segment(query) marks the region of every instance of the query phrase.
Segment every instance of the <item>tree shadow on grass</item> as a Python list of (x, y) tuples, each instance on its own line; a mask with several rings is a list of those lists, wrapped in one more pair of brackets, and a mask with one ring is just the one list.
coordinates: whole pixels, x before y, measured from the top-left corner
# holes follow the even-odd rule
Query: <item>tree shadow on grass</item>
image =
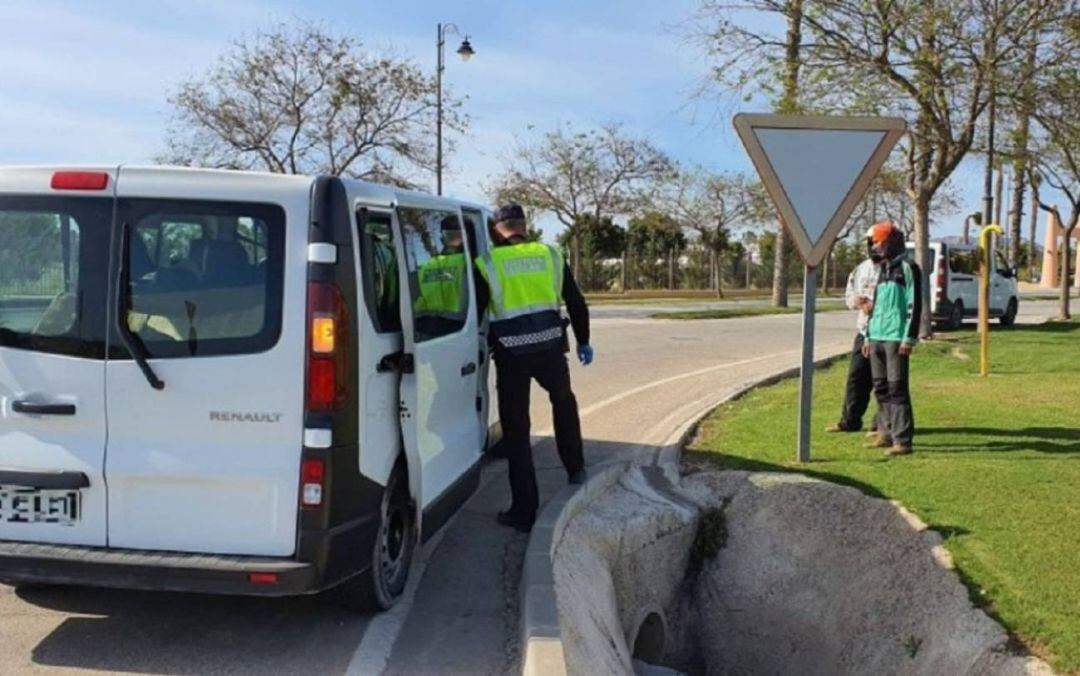
[(976, 437), (967, 443), (926, 443), (925, 447), (927, 451), (939, 453), (994, 452), (1016, 452), (1029, 451), (1052, 454), (1080, 454), (1080, 428), (1060, 427), (995, 428), (970, 427), (918, 428), (917, 435), (921, 437), (940, 435), (959, 435)]

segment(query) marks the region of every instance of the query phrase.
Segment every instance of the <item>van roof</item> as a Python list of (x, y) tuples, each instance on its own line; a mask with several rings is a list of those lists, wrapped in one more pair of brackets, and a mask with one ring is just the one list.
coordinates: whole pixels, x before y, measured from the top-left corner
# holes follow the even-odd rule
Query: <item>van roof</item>
[[(106, 172), (113, 180), (121, 169), (125, 174), (137, 174), (144, 178), (165, 179), (170, 173), (190, 185), (202, 181), (234, 180), (257, 181), (262, 185), (276, 182), (284, 186), (294, 187), (299, 184), (310, 184), (316, 177), (308, 175), (279, 174), (267, 172), (156, 165), (28, 165), (24, 166), (0, 166), (0, 190), (22, 193), (42, 193), (49, 187), (51, 175), (58, 171)], [(482, 209), (483, 205), (449, 197), (439, 197), (426, 192), (410, 190), (351, 178), (343, 178), (364, 200), (389, 205), (405, 202), (418, 206), (456, 204), (461, 206)]]

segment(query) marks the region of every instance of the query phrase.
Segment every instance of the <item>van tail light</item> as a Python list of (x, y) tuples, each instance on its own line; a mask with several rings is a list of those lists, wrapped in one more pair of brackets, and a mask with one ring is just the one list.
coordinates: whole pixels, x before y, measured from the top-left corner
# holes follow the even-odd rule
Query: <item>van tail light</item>
[(946, 265), (946, 257), (944, 253), (938, 256), (936, 276), (936, 282), (937, 300), (940, 302), (947, 300), (948, 287), (949, 277), (948, 279), (949, 272)]
[(310, 282), (308, 286), (308, 308), (307, 315), (308, 337), (307, 389), (306, 408), (309, 413), (330, 413), (339, 409), (347, 399), (348, 317), (345, 303), (339, 288), (335, 284), (326, 282)]
[(75, 171), (60, 171), (54, 173), (51, 178), (50, 187), (55, 190), (75, 190), (98, 191), (105, 190), (108, 184), (109, 175), (105, 172)]
[(253, 572), (248, 575), (249, 583), (253, 585), (274, 585), (278, 583), (278, 577), (277, 573), (265, 572)]
[(325, 462), (322, 458), (304, 458), (301, 464), (301, 505), (306, 508), (316, 508), (322, 506), (326, 479)]

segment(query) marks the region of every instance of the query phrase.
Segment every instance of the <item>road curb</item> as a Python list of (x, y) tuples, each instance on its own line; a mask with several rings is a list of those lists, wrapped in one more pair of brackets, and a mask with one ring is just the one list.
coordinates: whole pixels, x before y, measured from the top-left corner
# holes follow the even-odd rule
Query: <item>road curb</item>
[[(791, 367), (745, 384), (717, 401), (710, 402), (694, 413), (670, 435), (660, 449), (641, 445), (631, 447), (630, 460), (600, 465), (583, 485), (566, 486), (550, 499), (539, 514), (528, 542), (519, 590), (520, 600), (520, 649), (523, 676), (565, 676), (567, 672), (554, 585), (553, 562), (554, 546), (560, 541), (569, 521), (587, 505), (617, 482), (630, 467), (637, 465), (658, 465), (677, 473), (677, 464), (683, 448), (696, 433), (701, 421), (719, 407), (739, 399), (755, 389), (772, 385), (799, 374), (799, 367)], [(823, 368), (847, 357), (850, 352), (846, 350), (814, 361), (815, 369)]]

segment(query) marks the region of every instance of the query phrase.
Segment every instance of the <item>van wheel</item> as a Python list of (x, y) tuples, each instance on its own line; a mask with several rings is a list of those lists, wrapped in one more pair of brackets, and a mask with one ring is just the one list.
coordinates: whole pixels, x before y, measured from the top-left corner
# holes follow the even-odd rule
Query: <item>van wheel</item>
[(369, 567), (367, 571), (344, 584), (340, 589), (342, 600), (347, 607), (364, 612), (387, 610), (393, 607), (404, 591), (416, 544), (414, 512), (410, 498), (406, 472), (400, 463), (394, 470), (384, 491), (380, 509), (380, 520)]
[(1016, 298), (1011, 298), (1005, 312), (1000, 318), (1000, 322), (1002, 326), (1011, 326), (1015, 323), (1018, 312), (1018, 303)]
[(947, 325), (948, 330), (959, 330), (962, 326), (964, 318), (964, 307), (962, 301), (956, 301), (953, 305)]

